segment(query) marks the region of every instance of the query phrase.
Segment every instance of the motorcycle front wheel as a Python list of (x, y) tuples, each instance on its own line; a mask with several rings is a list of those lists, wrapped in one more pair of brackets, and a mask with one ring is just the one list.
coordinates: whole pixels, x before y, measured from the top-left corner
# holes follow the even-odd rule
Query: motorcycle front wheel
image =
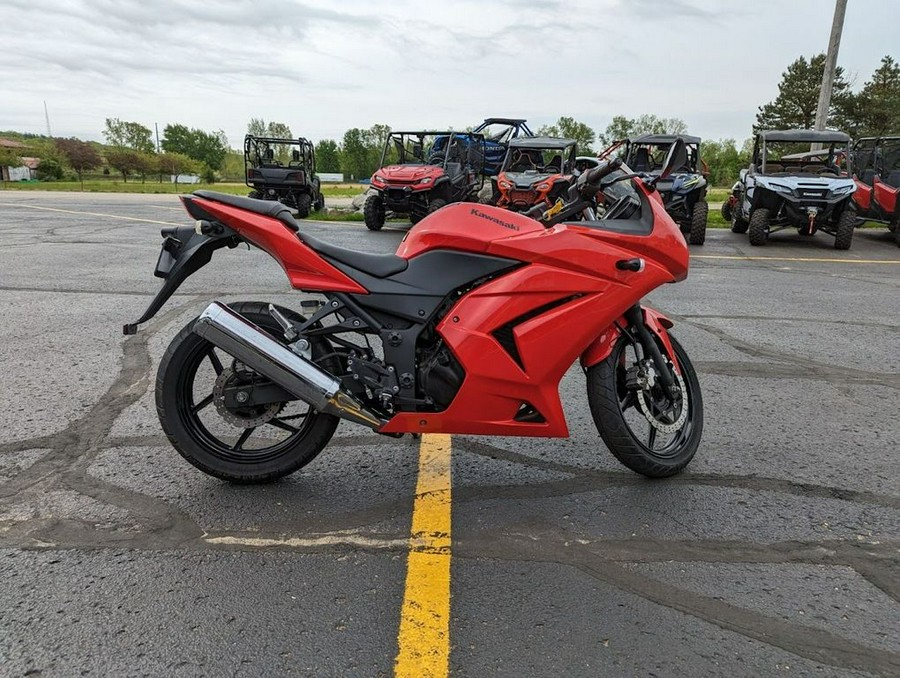
[[(626, 336), (621, 337), (608, 358), (587, 370), (587, 387), (590, 410), (601, 437), (614, 456), (629, 469), (645, 476), (655, 478), (672, 476), (682, 471), (692, 459), (701, 439), (703, 427), (703, 403), (697, 375), (685, 351), (673, 336), (669, 336), (680, 370), (679, 375), (672, 371), (680, 392), (678, 398), (667, 397), (658, 379), (641, 389), (627, 379), (629, 369), (633, 370), (639, 358), (633, 340)], [(659, 346), (665, 357), (664, 347)]]
[[(237, 386), (264, 386), (268, 381), (192, 331), (194, 321), (190, 321), (173, 340), (161, 360), (156, 380), (156, 405), (161, 424), (170, 442), (187, 461), (210, 476), (237, 483), (261, 483), (273, 481), (296, 471), (313, 460), (331, 439), (339, 420), (333, 415), (320, 413), (299, 400), (240, 407), (226, 404), (225, 390)], [(275, 337), (282, 338), (282, 330), (262, 302), (230, 303), (232, 309)], [(302, 317), (285, 308), (279, 308), (280, 312), (295, 323), (302, 322)], [(313, 343), (313, 358), (328, 350)]]

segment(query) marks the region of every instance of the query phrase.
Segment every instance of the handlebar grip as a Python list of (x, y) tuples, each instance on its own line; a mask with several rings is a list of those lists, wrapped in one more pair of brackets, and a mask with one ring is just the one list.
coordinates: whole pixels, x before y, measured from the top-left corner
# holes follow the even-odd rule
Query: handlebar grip
[(620, 168), (622, 164), (622, 160), (619, 158), (615, 158), (588, 171), (586, 179), (586, 183), (591, 184), (596, 184), (602, 179), (614, 171)]

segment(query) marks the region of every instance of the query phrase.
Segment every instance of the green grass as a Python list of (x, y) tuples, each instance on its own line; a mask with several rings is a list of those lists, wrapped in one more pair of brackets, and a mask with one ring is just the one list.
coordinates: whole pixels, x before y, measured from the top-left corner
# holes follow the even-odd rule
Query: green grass
[[(183, 194), (198, 190), (212, 190), (220, 192), (239, 195), (248, 193), (248, 189), (245, 185), (235, 183), (197, 184), (176, 184), (168, 183), (131, 181), (124, 183), (120, 181), (101, 180), (84, 182), (83, 192), (122, 193), (164, 194)], [(10, 182), (2, 186), (4, 190), (45, 191), (82, 192), (82, 186), (80, 182), (51, 182)]]
[(707, 201), (713, 203), (720, 203), (725, 201), (730, 193), (731, 189), (729, 188), (709, 188), (707, 195)]
[[(0, 185), (0, 190), (41, 191), (82, 192), (123, 193), (161, 194), (183, 194), (198, 190), (210, 190), (237, 195), (246, 195), (251, 190), (242, 183), (233, 183), (227, 182), (211, 184), (174, 184), (167, 182), (148, 181), (142, 184), (139, 180), (124, 182), (117, 180), (85, 180), (83, 188), (80, 182), (53, 181), (39, 182), (10, 182)], [(321, 187), (324, 197), (351, 197), (365, 192), (367, 187), (363, 185), (341, 184), (332, 185), (326, 184)]]

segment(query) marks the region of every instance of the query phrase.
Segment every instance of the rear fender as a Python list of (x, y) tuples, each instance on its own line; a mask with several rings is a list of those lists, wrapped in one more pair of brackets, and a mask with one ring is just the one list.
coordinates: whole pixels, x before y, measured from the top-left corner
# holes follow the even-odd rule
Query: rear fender
[[(622, 329), (628, 324), (623, 315), (612, 326), (608, 328), (581, 354), (581, 365), (585, 370), (607, 359), (622, 333)], [(666, 354), (676, 366), (676, 370), (680, 373), (680, 368), (667, 331), (675, 324), (667, 317), (654, 309), (646, 306), (642, 306), (644, 321), (648, 329), (654, 334), (658, 336), (665, 349)]]

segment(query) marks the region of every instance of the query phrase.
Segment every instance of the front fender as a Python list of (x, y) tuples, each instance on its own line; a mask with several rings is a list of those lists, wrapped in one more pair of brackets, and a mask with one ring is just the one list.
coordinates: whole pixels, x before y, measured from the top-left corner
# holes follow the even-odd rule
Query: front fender
[[(583, 368), (587, 369), (607, 359), (622, 333), (622, 329), (628, 325), (623, 315), (610, 327), (594, 340), (582, 354), (580, 361)], [(658, 336), (665, 349), (665, 353), (673, 362), (680, 374), (680, 368), (667, 332), (674, 324), (668, 317), (656, 310), (646, 306), (642, 306), (644, 321), (649, 330)]]

